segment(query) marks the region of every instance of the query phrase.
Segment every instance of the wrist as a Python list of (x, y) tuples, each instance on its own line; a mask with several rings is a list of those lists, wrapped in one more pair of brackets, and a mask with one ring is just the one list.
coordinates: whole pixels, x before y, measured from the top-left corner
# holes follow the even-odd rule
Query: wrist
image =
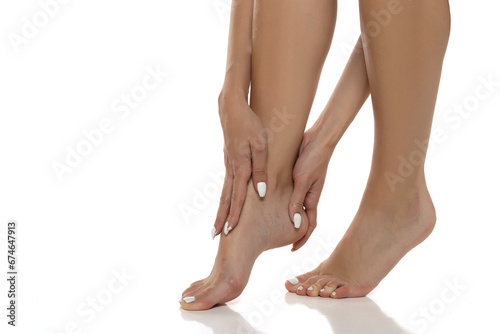
[(223, 108), (228, 105), (242, 104), (243, 103), (248, 105), (248, 91), (242, 88), (232, 87), (224, 83), (223, 87), (219, 95), (218, 100), (219, 108)]

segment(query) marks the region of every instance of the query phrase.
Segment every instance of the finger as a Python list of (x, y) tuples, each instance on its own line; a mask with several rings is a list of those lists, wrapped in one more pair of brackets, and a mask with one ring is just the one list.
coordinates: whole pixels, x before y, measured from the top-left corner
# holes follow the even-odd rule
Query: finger
[(225, 177), (221, 195), (220, 200), (219, 206), (215, 221), (214, 226), (212, 230), (212, 240), (216, 236), (222, 232), (223, 226), (229, 214), (231, 202), (231, 198), (233, 183), (233, 178), (232, 173), (228, 173), (226, 170), (226, 175)]
[(307, 241), (313, 232), (317, 225), (317, 208), (323, 184), (318, 182), (314, 182), (306, 196), (304, 200), (305, 212), (307, 216), (309, 223), (308, 230), (304, 236), (293, 244), (292, 251), (295, 251), (301, 248)]
[[(301, 238), (292, 244), (292, 252), (294, 252), (303, 246), (304, 246), (307, 241), (313, 232), (316, 227), (317, 226), (309, 225), (309, 226), (305, 235)], [(309, 218), (309, 213), (307, 216), (308, 220)], [(307, 211), (306, 209), (306, 213), (307, 215)]]
[(228, 218), (224, 226), (224, 234), (226, 235), (233, 229), (237, 226), (243, 205), (245, 201), (247, 191), (247, 187), (251, 174), (250, 162), (249, 160), (247, 166), (241, 167), (236, 167), (233, 163), (233, 171), (234, 175), (232, 191), (231, 200), (230, 210)]
[(260, 197), (262, 198), (265, 196), (267, 188), (267, 145), (264, 143), (257, 143), (252, 145), (251, 149), (252, 157), (252, 177), (254, 186)]
[(302, 221), (303, 207), (305, 197), (310, 187), (308, 183), (299, 180), (295, 180), (294, 188), (291, 199), (289, 205), (289, 216), (294, 225), (295, 229), (299, 229)]
[[(292, 252), (294, 252), (303, 246), (307, 241), (311, 235), (318, 224), (318, 201), (310, 201), (310, 192), (306, 197), (305, 201), (306, 203), (306, 210), (305, 212), (307, 216), (307, 220), (309, 220), (309, 227), (305, 235), (294, 243), (292, 246)], [(311, 205), (311, 207), (308, 206)]]

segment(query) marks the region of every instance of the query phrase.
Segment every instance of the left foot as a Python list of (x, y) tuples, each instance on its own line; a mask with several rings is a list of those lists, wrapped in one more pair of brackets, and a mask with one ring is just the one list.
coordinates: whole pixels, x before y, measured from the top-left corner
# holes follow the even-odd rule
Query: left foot
[(263, 251), (284, 246), (293, 243), (301, 238), (306, 233), (308, 226), (307, 217), (303, 217), (301, 227), (296, 229), (289, 219), (287, 210), (292, 191), (291, 185), (281, 187), (277, 190), (269, 189), (264, 200), (260, 198), (250, 183), (248, 187), (247, 194), (238, 225), (226, 235), (221, 233), (218, 253), (211, 274), (206, 278), (196, 282), (183, 292), (180, 302), (183, 309), (190, 310), (204, 310), (229, 301), (239, 296), (247, 284), (254, 261)]
[(364, 201), (348, 230), (331, 255), (314, 270), (290, 280), (285, 283), (287, 290), (301, 295), (339, 298), (364, 296), (371, 292), (399, 261), (405, 254), (425, 239), (433, 230), (436, 218), (433, 204), (426, 188), (417, 195), (403, 199), (399, 197), (389, 205), (365, 204), (371, 201)]

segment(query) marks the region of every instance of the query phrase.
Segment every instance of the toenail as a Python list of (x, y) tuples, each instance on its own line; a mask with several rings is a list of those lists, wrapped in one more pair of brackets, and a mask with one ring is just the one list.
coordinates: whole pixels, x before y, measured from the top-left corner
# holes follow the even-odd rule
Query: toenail
[(336, 296), (336, 292), (334, 292), (336, 291), (332, 292), (331, 296)]
[(195, 301), (195, 297), (187, 297), (183, 299), (185, 303), (190, 303)]
[(324, 292), (326, 290), (324, 288), (320, 290), (320, 292)]
[(303, 286), (300, 286), (296, 289), (300, 291), (301, 290), (303, 290)]
[(300, 228), (301, 224), (301, 217), (300, 213), (295, 213), (294, 216), (294, 226), (296, 229)]
[(287, 280), (293, 285), (297, 285), (295, 284), (299, 283), (299, 280), (296, 278), (292, 278)]
[(257, 185), (259, 195), (262, 199), (265, 196), (266, 192), (266, 183), (264, 182), (258, 182)]
[(213, 240), (214, 240), (216, 233), (216, 229), (214, 226), (211, 232), (212, 241)]
[(311, 286), (306, 290), (311, 291), (315, 289)]

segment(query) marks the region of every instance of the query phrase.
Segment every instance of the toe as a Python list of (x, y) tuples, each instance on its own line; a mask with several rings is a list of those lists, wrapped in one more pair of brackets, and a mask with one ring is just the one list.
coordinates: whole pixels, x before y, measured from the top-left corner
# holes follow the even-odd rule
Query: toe
[(308, 294), (308, 289), (320, 279), (320, 276), (315, 275), (310, 277), (305, 282), (300, 284), (303, 288), (301, 289), (298, 288), (296, 292), (299, 295), (304, 295), (304, 296)]
[(320, 292), (329, 280), (326, 278), (319, 278), (318, 280), (307, 288), (307, 295), (312, 297), (316, 297), (319, 296)]
[(207, 288), (196, 291), (189, 296), (185, 296), (180, 300), (180, 304), (183, 309), (188, 310), (194, 311), (199, 310), (204, 310), (208, 309), (212, 307), (217, 303), (217, 299), (214, 293), (214, 289), (211, 287), (207, 287)]
[(199, 286), (199, 285), (204, 283), (207, 279), (206, 277), (205, 279), (202, 279), (194, 282), (189, 286), (192, 287)]
[(306, 281), (307, 279), (306, 275), (301, 275), (296, 277), (288, 279), (285, 283), (285, 285), (286, 289), (290, 292), (295, 292), (300, 285), (302, 283)]
[(319, 277), (317, 276), (311, 276), (313, 277), (309, 277), (304, 283), (299, 283), (297, 289), (296, 288), (296, 293), (299, 295), (303, 295), (303, 296), (307, 295), (307, 289), (319, 279)]
[(246, 282), (235, 277), (229, 277), (226, 275), (221, 275), (220, 277), (207, 282), (200, 287), (189, 296), (183, 296), (181, 303), (181, 307), (186, 310), (205, 310), (211, 308), (217, 304), (221, 304), (233, 299), (240, 295), (246, 284)]
[(184, 297), (191, 294), (200, 287), (202, 286), (205, 281), (206, 280), (200, 280), (191, 284), (190, 287), (189, 287), (182, 292), (182, 296)]
[(209, 286), (211, 286), (208, 284), (201, 284), (197, 286), (190, 288), (183, 292), (182, 297), (183, 298), (192, 296), (196, 296), (199, 292), (204, 290)]
[(329, 282), (320, 289), (319, 294), (322, 297), (331, 297), (332, 291), (333, 293), (338, 286), (339, 286), (339, 282), (336, 280), (330, 280)]
[(344, 285), (340, 287), (338, 287), (329, 295), (333, 298), (336, 299), (340, 299), (344, 298), (349, 297), (349, 295), (350, 289), (348, 285)]
[(299, 286), (308, 280), (311, 276), (315, 276), (317, 274), (313, 271), (302, 275), (300, 275), (296, 277), (288, 279), (285, 283), (285, 285), (286, 289), (290, 292), (296, 292)]

